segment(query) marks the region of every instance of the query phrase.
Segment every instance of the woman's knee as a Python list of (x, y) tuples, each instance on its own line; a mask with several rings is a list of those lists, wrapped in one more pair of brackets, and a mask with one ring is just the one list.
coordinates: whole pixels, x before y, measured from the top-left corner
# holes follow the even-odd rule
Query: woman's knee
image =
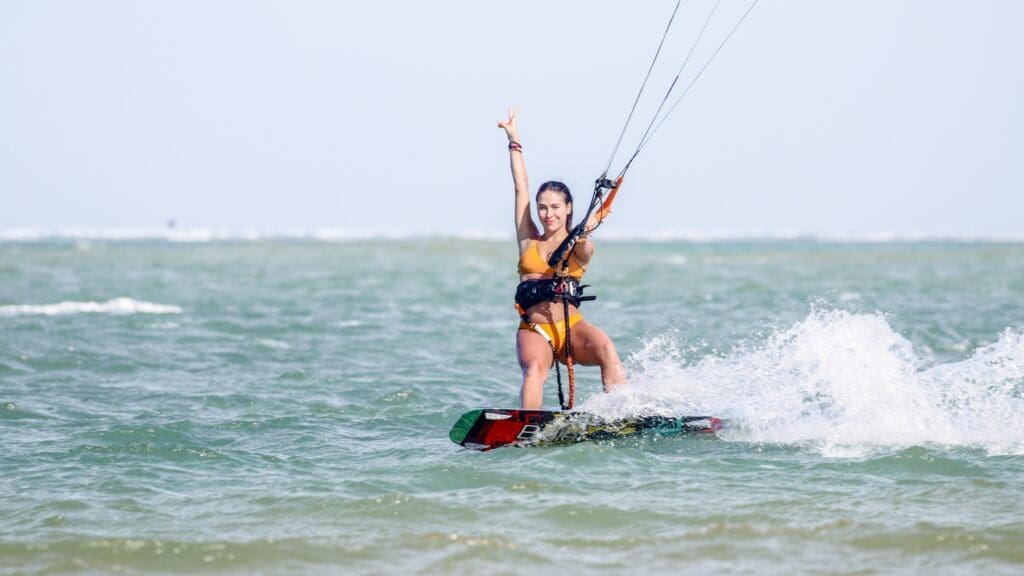
[(521, 363), (524, 378), (529, 379), (542, 379), (546, 377), (549, 369), (549, 365), (540, 360), (528, 360)]
[(614, 343), (609, 339), (607, 339), (597, 346), (596, 353), (601, 364), (606, 364), (620, 361)]

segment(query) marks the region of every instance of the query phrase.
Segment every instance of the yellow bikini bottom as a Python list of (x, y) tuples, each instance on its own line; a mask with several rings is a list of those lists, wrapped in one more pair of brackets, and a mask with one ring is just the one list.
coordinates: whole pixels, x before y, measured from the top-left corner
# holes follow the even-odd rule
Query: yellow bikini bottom
[[(553, 323), (539, 323), (529, 324), (525, 322), (521, 322), (519, 326), (519, 330), (535, 331), (539, 329), (553, 347), (559, 360), (564, 363), (566, 359), (565, 348), (565, 320), (560, 320)], [(569, 321), (569, 327), (571, 328), (584, 318), (578, 313), (570, 316)]]

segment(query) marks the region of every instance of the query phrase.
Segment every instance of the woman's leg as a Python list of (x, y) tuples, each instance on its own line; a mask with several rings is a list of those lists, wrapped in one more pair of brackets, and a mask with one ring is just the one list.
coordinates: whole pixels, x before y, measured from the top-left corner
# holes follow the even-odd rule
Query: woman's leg
[(543, 404), (543, 386), (547, 378), (553, 358), (551, 346), (541, 335), (531, 330), (519, 329), (517, 333), (517, 354), (523, 377), (520, 400), (522, 409), (540, 409)]
[(575, 362), (585, 365), (600, 365), (603, 388), (607, 392), (617, 386), (626, 384), (625, 373), (613, 342), (603, 331), (585, 320), (580, 320), (571, 330), (572, 353)]

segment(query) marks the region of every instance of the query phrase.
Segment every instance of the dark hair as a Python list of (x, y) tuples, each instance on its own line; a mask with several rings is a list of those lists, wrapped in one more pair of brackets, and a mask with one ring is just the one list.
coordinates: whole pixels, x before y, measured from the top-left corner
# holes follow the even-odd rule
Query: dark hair
[[(570, 206), (573, 202), (573, 200), (571, 192), (567, 185), (559, 181), (547, 181), (540, 185), (535, 197), (535, 201), (539, 202), (539, 197), (543, 192), (550, 191), (561, 193), (566, 204)], [(566, 230), (569, 231), (572, 229), (572, 215), (571, 213), (567, 215), (566, 222)]]

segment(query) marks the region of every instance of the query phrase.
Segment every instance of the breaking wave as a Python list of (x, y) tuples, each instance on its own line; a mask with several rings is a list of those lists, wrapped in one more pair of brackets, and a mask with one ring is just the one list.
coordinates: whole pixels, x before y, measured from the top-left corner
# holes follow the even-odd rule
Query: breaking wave
[(868, 314), (831, 310), (814, 310), (802, 321), (773, 333), (756, 344), (746, 344), (724, 355), (707, 355), (690, 363), (671, 335), (654, 338), (626, 361), (631, 385), (590, 399), (579, 408), (613, 417), (635, 414), (710, 414), (728, 419), (731, 427), (721, 435), (725, 440), (809, 445), (829, 456), (858, 457), (882, 448), (918, 445), (936, 445), (982, 449), (991, 454), (1024, 454), (1024, 330), (1006, 329), (995, 343), (979, 348), (963, 361), (937, 364), (916, 354), (911, 343), (893, 330), (881, 313)]

